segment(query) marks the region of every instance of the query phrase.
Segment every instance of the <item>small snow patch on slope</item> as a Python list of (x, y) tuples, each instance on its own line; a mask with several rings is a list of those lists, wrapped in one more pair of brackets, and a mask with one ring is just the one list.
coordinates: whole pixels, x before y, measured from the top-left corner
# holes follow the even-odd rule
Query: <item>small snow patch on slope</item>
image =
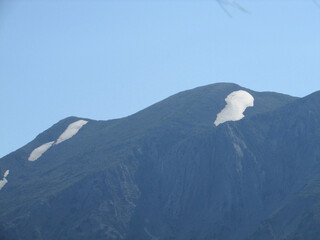
[(7, 170), (4, 174), (3, 178), (4, 179), (0, 180), (0, 191), (8, 182), (9, 181), (5, 178), (9, 175), (9, 170)]
[(34, 161), (36, 160), (53, 145), (54, 141), (53, 141), (46, 143), (37, 148), (32, 151), (28, 159), (30, 161)]
[(67, 128), (59, 137), (55, 144), (58, 144), (74, 136), (80, 129), (83, 125), (87, 124), (88, 121), (83, 120), (79, 120), (75, 122), (70, 124)]
[(4, 178), (6, 178), (9, 174), (9, 170), (7, 170), (4, 174)]
[(254, 99), (252, 95), (245, 91), (241, 90), (237, 91), (235, 91), (228, 95), (226, 99), (225, 100), (227, 104), (221, 112), (217, 114), (217, 117), (214, 123), (217, 126), (222, 123), (229, 121), (237, 121), (243, 118), (244, 117), (243, 113), (246, 109), (248, 107), (253, 107), (254, 105)]
[(30, 161), (34, 161), (41, 157), (43, 153), (47, 151), (53, 144), (58, 144), (70, 138), (76, 134), (80, 129), (83, 125), (84, 125), (89, 121), (82, 120), (78, 120), (78, 121), (71, 123), (67, 128), (59, 137), (56, 141), (52, 141), (44, 144), (37, 148), (32, 151), (28, 159)]

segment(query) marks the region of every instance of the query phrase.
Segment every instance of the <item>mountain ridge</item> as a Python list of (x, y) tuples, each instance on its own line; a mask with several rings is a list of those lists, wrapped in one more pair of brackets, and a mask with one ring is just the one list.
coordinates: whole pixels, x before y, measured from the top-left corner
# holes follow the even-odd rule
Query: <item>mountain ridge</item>
[[(269, 92), (257, 92), (232, 84), (222, 83), (205, 86), (179, 93), (125, 118), (106, 121), (90, 120), (76, 135), (46, 152), (35, 162), (27, 162), (30, 151), (46, 142), (56, 140), (71, 123), (84, 118), (70, 117), (60, 121), (18, 150), (0, 159), (1, 173), (10, 168), (9, 183), (0, 191), (0, 234), (11, 239), (43, 239), (53, 239), (55, 235), (62, 239), (152, 239), (247, 239), (253, 234), (260, 237), (259, 229), (263, 229), (263, 223), (271, 217), (273, 213), (290, 203), (290, 199), (308, 182), (320, 175), (317, 157), (319, 152), (320, 130), (319, 92), (300, 98)], [(254, 107), (246, 109), (243, 120), (227, 122), (215, 127), (213, 123), (217, 114), (224, 108), (226, 95), (238, 90), (248, 91), (254, 98)]]

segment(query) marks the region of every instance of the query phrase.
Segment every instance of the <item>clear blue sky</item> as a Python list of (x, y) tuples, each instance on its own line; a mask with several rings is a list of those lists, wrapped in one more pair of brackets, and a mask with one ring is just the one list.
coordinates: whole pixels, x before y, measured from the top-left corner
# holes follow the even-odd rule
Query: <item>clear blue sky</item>
[(72, 115), (95, 119), (109, 119), (127, 116), (179, 91), (217, 82), (233, 82), (258, 91), (275, 91), (298, 96), (303, 96), (320, 89), (320, 7), (311, 0), (289, 0), (241, 1), (235, 0), (251, 13), (247, 14), (227, 4), (225, 6), (233, 17), (229, 17), (215, 0), (147, 0), (143, 1), (127, 0), (83, 1), (45, 0), (0, 0), (0, 132), (1, 138), (0, 157), (17, 149), (33, 139), (40, 133), (61, 119)]

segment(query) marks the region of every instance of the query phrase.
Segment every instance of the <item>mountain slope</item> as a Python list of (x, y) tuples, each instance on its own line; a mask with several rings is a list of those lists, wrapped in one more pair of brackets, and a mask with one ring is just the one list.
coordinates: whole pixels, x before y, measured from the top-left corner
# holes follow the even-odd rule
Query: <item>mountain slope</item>
[[(285, 114), (290, 115), (290, 118), (281, 121), (281, 123), (275, 131), (284, 130), (286, 134), (281, 136), (282, 140), (291, 139), (290, 144), (285, 142), (277, 148), (282, 148), (282, 153), (277, 159), (285, 159), (282, 169), (282, 181), (284, 184), (281, 191), (291, 190), (292, 194), (287, 196), (288, 201), (283, 202), (261, 225), (250, 239), (286, 239), (290, 240), (303, 239), (317, 239), (319, 236), (319, 218), (320, 210), (319, 206), (320, 196), (319, 180), (320, 174), (320, 115), (319, 111), (320, 103), (320, 92), (316, 92), (299, 101), (299, 104), (289, 105), (285, 110)], [(279, 135), (274, 133), (274, 137), (280, 138)]]
[[(65, 119), (50, 128), (24, 147), (0, 159), (0, 175), (10, 168), (8, 182), (0, 192), (0, 235), (7, 239), (245, 239), (263, 229), (266, 220), (292, 200), (306, 184), (319, 176), (319, 143), (320, 101), (318, 92), (302, 99), (276, 93), (251, 91), (234, 84), (221, 83), (210, 85), (179, 93), (128, 117), (109, 121), (96, 121), (88, 119), (88, 123), (80, 129), (76, 135), (60, 144), (55, 144), (34, 162), (27, 161), (29, 154), (36, 148), (48, 142), (56, 141), (68, 125), (80, 119), (73, 117)], [(226, 96), (236, 90), (245, 90), (254, 97), (254, 107), (246, 109), (243, 120), (235, 122), (227, 122), (215, 127), (213, 123), (217, 115), (225, 105)], [(299, 228), (291, 227), (293, 232)]]

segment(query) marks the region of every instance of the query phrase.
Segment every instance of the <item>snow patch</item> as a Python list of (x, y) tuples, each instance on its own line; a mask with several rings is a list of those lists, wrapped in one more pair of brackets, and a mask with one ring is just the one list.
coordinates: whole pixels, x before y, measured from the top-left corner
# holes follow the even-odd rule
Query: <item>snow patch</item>
[(83, 120), (79, 120), (75, 122), (70, 124), (69, 125), (65, 131), (61, 134), (55, 144), (58, 144), (74, 136), (80, 130), (83, 125), (87, 124), (88, 121)]
[(229, 94), (225, 100), (227, 104), (221, 112), (217, 114), (217, 117), (214, 123), (217, 126), (222, 123), (229, 121), (237, 121), (243, 118), (244, 117), (243, 113), (246, 109), (248, 107), (253, 107), (254, 105), (254, 99), (252, 95), (245, 91), (241, 90), (237, 91), (235, 91), (230, 94)]
[(4, 172), (4, 178), (6, 178), (9, 174), (9, 170), (6, 170), (5, 174)]
[(30, 161), (34, 161), (36, 160), (45, 152), (54, 144), (54, 141), (52, 141), (47, 143), (46, 143), (37, 148), (32, 151), (28, 159)]
[(5, 178), (9, 175), (9, 170), (7, 170), (4, 174), (3, 178), (4, 179), (0, 180), (0, 191), (8, 182), (9, 181)]
[(0, 191), (7, 183), (8, 182), (6, 178), (2, 178), (4, 179), (0, 180)]
[(80, 129), (83, 125), (84, 125), (89, 121), (82, 120), (78, 120), (78, 121), (71, 123), (66, 129), (59, 137), (56, 141), (52, 141), (44, 144), (37, 148), (32, 151), (28, 159), (30, 161), (34, 161), (41, 157), (43, 153), (47, 151), (53, 144), (58, 144), (70, 138), (76, 134)]

